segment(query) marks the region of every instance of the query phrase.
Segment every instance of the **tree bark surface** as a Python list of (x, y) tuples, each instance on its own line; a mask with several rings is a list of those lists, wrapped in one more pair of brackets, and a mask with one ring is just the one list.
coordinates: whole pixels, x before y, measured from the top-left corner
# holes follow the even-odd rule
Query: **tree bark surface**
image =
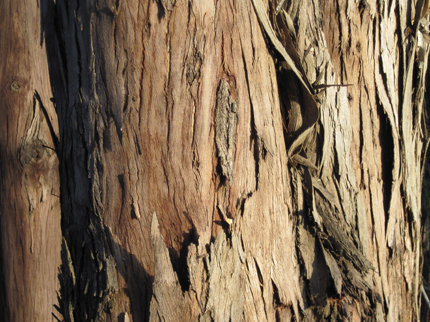
[[(384, 2), (289, 2), (280, 17), (274, 14), (274, 5), (255, 0), (208, 2), (167, 1), (155, 2), (71, 1), (56, 8), (63, 34), (59, 41), (64, 56), (51, 56), (52, 65), (61, 59), (64, 80), (53, 85), (60, 119), (63, 190), (63, 270), (66, 277), (63, 289), (66, 318), (95, 319), (109, 307), (110, 319), (121, 313), (135, 320), (260, 320), (316, 319), (340, 316), (353, 320), (416, 319), (419, 311), (420, 180), (424, 137), (422, 133), (422, 93), (426, 59), (414, 61), (418, 50), (414, 38), (406, 38), (403, 31), (410, 25), (416, 8), (401, 1), (388, 4)], [(297, 70), (293, 73), (282, 63), (283, 57), (267, 27), (262, 28), (266, 15)], [(329, 87), (315, 98), (311, 85), (343, 84), (349, 87)], [(115, 265), (117, 274), (109, 273)]]
[[(277, 15), (276, 1), (202, 1), (168, 0), (154, 1), (41, 1), (41, 20), (58, 123), (62, 245), (60, 310), (66, 321), (315, 321), (331, 319), (390, 321), (418, 319), (420, 306), (421, 238), (421, 174), (427, 141), (423, 110), (428, 44), (420, 42), (427, 26), (421, 23), (424, 1), (287, 1)], [(3, 162), (5, 155), (16, 155), (17, 137), (6, 136), (6, 129), (17, 123), (18, 114), (6, 110), (11, 119), (2, 120), (2, 137), (13, 141), (2, 144), (2, 188), (16, 168)], [(46, 86), (36, 97), (30, 88), (26, 99), (34, 97), (28, 119), (35, 118), (37, 106), (43, 102), (48, 115), (54, 112)], [(2, 247), (23, 234), (10, 235), (8, 217), (2, 217)], [(2, 83), (8, 103), (23, 98), (12, 91), (14, 79)], [(22, 50), (22, 60), (42, 58)], [(2, 209), (13, 209), (11, 201), (2, 197)], [(56, 155), (51, 153), (50, 169), (56, 167)], [(46, 138), (40, 139), (49, 142), (49, 127), (44, 126)], [(413, 33), (407, 37), (407, 26)]]
[(53, 313), (60, 316), (53, 306), (58, 303), (57, 296), (59, 290), (58, 269), (61, 263), (60, 196), (60, 180), (58, 168), (57, 146), (58, 124), (52, 99), (44, 37), (41, 28), (40, 6), (36, 2), (28, 1), (0, 1), (1, 22), (0, 55), (1, 66), (0, 75), (0, 226), (1, 239), (0, 276), (0, 321), (54, 321)]

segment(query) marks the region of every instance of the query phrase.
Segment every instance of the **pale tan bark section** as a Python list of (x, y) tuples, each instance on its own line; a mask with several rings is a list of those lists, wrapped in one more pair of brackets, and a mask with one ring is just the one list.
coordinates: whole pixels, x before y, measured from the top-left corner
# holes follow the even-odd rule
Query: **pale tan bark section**
[[(421, 171), (425, 139), (422, 118), (422, 92), (424, 88), (424, 76), (427, 69), (427, 55), (422, 55), (424, 61), (414, 63), (417, 69), (413, 77), (410, 62), (418, 57), (415, 51), (409, 52), (413, 38), (406, 39), (405, 31), (415, 13), (415, 3), (410, 4), (405, 1), (387, 2), (368, 1), (359, 5), (339, 0), (334, 7), (333, 2), (322, 1), (320, 7), (324, 14), (324, 38), (333, 61), (327, 68), (327, 83), (353, 84), (353, 86), (337, 91), (328, 88), (325, 104), (321, 109), (321, 121), (324, 131), (324, 143), (321, 175), (324, 182), (335, 182), (348, 226), (357, 231), (363, 253), (371, 260), (375, 269), (371, 274), (376, 292), (383, 296), (383, 303), (376, 302), (376, 316), (378, 320), (386, 319), (390, 321), (419, 319), (420, 287), (421, 220), (420, 216), (421, 192)], [(339, 170), (334, 169), (338, 176), (332, 178), (333, 164), (338, 164)], [(428, 52), (428, 46), (424, 45), (423, 51)]]
[(58, 275), (60, 263), (61, 234), (60, 225), (60, 204), (58, 159), (55, 151), (56, 147), (49, 128), (48, 122), (58, 134), (58, 124), (53, 104), (50, 100), (52, 96), (50, 88), (48, 68), (44, 42), (41, 34), (40, 9), (36, 1), (0, 1), (1, 20), (0, 55), (1, 66), (0, 117), (0, 216), (2, 256), (1, 281), (4, 301), (0, 311), (6, 321), (55, 321), (51, 313), (61, 317), (54, 307), (58, 303), (57, 294), (59, 287)]

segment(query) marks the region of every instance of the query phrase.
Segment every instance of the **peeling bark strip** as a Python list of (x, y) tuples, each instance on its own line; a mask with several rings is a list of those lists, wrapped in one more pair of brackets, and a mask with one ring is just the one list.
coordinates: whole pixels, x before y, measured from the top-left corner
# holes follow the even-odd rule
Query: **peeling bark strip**
[(150, 308), (151, 315), (149, 321), (185, 321), (180, 317), (185, 317), (187, 320), (191, 318), (190, 302), (188, 297), (184, 297), (178, 279), (178, 277), (172, 266), (168, 250), (165, 244), (164, 239), (159, 230), (159, 223), (155, 212), (153, 212), (151, 228), (151, 237), (154, 249), (154, 280), (153, 289), (154, 295), (152, 298)]
[(215, 138), (218, 154), (218, 156), (222, 171), (222, 175), (230, 182), (234, 182), (234, 163), (235, 143), (236, 129), (238, 120), (237, 109), (237, 103), (231, 95), (230, 87), (233, 86), (225, 79), (221, 79), (218, 91), (216, 108), (215, 121), (216, 134)]
[(289, 67), (295, 73), (297, 77), (309, 93), (313, 95), (313, 92), (308, 81), (306, 77), (305, 78), (297, 67), (295, 62), (290, 56), (275, 34), (275, 33), (271, 24), (264, 5), (261, 0), (253, 0), (254, 7), (258, 16), (260, 22), (273, 45), (276, 49), (282, 56)]
[(163, 237), (159, 230), (159, 224), (155, 211), (152, 216), (151, 231), (151, 237), (154, 249), (154, 275), (153, 294), (150, 307), (150, 322), (163, 321), (179, 322), (198, 321), (204, 322), (219, 321), (239, 321), (243, 320), (245, 284), (244, 268), (246, 257), (237, 234), (233, 231), (229, 237), (223, 230), (219, 233), (215, 241), (210, 244), (210, 253), (202, 256), (197, 253), (196, 244), (191, 244), (188, 249), (187, 267), (190, 285), (190, 290), (183, 292), (179, 283), (177, 274), (173, 268), (171, 259)]

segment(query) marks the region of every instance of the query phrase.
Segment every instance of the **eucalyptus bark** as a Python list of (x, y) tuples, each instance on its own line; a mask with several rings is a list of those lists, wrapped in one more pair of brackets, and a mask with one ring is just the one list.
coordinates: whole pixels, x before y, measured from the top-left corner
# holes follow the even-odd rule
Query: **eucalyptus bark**
[[(31, 121), (22, 122), (21, 132), (11, 135), (7, 131), (19, 115), (6, 106), (27, 106), (29, 118), (34, 118), (39, 103), (44, 117), (48, 116), (41, 145), (55, 145), (58, 130), (59, 144), (40, 164), (51, 164), (52, 180), (45, 182), (62, 191), (51, 211), (56, 215), (61, 199), (61, 285), (59, 310), (66, 321), (290, 321), (334, 319), (389, 321), (419, 319), (421, 288), (421, 176), (427, 141), (423, 111), (428, 45), (419, 41), (427, 28), (422, 22), (423, 1), (302, 1), (290, 0), (276, 13), (277, 2), (256, 0), (242, 1), (145, 0), (119, 1), (40, 1), (40, 12), (27, 8), (29, 16), (40, 19), (42, 46), (33, 40), (28, 45), (46, 51), (47, 57), (21, 50), (22, 60), (35, 59), (49, 65), (49, 75), (43, 74), (43, 88), (25, 87), (26, 95), (8, 94), (15, 79), (6, 78), (16, 71), (2, 63), (2, 110), (9, 118), (1, 120), (1, 148), (2, 266), (6, 288), (5, 307), (20, 296), (8, 293), (11, 255), (4, 251), (14, 238), (25, 238), (8, 223), (18, 214), (26, 219), (26, 212), (10, 205), (13, 200), (5, 189), (11, 172), (22, 176), (25, 170), (3, 160), (24, 155), (16, 140), (32, 128)], [(60, 186), (54, 170), (58, 155)], [(49, 100), (48, 81), (52, 85), (53, 99)], [(56, 272), (57, 265), (51, 262), (49, 270)], [(24, 71), (34, 70), (32, 63)]]

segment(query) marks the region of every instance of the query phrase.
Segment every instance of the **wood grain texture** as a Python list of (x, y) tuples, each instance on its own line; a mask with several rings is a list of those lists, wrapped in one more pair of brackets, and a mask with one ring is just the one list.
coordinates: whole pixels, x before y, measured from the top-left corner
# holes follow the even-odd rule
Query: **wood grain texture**
[(26, 1), (17, 2), (0, 1), (1, 20), (0, 55), (1, 66), (0, 75), (0, 223), (1, 230), (0, 289), (0, 321), (55, 321), (52, 313), (62, 318), (53, 305), (58, 305), (57, 294), (59, 289), (58, 270), (61, 263), (60, 252), (61, 246), (60, 215), (60, 182), (55, 142), (50, 131), (51, 124), (55, 136), (58, 136), (58, 124), (51, 91), (46, 50), (41, 28), (40, 6), (36, 2)]

